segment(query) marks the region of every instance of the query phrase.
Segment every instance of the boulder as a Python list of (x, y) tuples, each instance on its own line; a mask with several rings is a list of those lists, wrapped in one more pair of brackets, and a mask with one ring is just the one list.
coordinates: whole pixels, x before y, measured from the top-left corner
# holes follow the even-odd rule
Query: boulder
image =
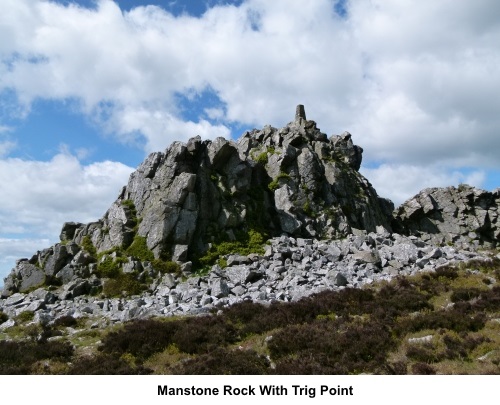
[(489, 247), (497, 247), (500, 227), (497, 222), (500, 206), (500, 201), (496, 193), (482, 190), (466, 185), (461, 185), (457, 187), (435, 188), (425, 189), (401, 205), (395, 212), (395, 218), (392, 225), (398, 232), (410, 235), (414, 235), (432, 240), (436, 243), (458, 243), (463, 245), (476, 241), (480, 244)]
[(26, 292), (36, 287), (38, 287), (44, 284), (46, 276), (45, 272), (40, 268), (33, 265), (25, 261), (19, 263), (16, 267), (15, 271), (20, 282), (19, 283), (18, 288), (20, 292)]

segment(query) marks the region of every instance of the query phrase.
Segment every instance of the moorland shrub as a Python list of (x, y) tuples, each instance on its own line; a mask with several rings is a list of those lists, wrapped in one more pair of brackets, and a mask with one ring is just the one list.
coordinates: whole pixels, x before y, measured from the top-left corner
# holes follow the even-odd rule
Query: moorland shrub
[(108, 334), (104, 339), (100, 350), (105, 353), (120, 355), (129, 353), (142, 362), (155, 353), (165, 350), (169, 345), (174, 344), (181, 352), (192, 354), (203, 354), (237, 341), (238, 337), (236, 329), (232, 324), (219, 317), (206, 316), (166, 322), (155, 320), (139, 320), (130, 322), (121, 330)]
[(19, 342), (11, 341), (0, 341), (0, 374), (31, 374), (31, 368), (35, 362), (46, 359), (64, 361), (69, 361), (73, 354), (74, 350), (72, 345), (66, 341), (49, 341), (41, 343), (23, 341)]
[(130, 353), (140, 360), (144, 360), (153, 354), (162, 351), (172, 343), (172, 338), (178, 325), (178, 321), (166, 322), (150, 319), (146, 320), (137, 320), (125, 324), (123, 329), (108, 334), (102, 340), (102, 344), (99, 349), (105, 354), (120, 356), (126, 353)]
[(409, 317), (401, 320), (396, 324), (395, 331), (400, 335), (408, 333), (415, 332), (426, 329), (446, 329), (458, 332), (477, 331), (481, 329), (485, 326), (486, 318), (485, 314), (479, 313), (473, 315), (455, 307), (450, 310), (443, 310), (419, 314), (413, 317)]
[(132, 273), (120, 273), (113, 278), (106, 280), (103, 287), (103, 294), (108, 297), (119, 297), (124, 294), (129, 296), (132, 295), (139, 295), (148, 288), (146, 285), (142, 284), (136, 279)]
[(53, 323), (53, 327), (72, 327), (77, 325), (78, 323), (77, 319), (70, 315), (65, 315), (56, 319)]
[(417, 375), (434, 375), (436, 374), (436, 370), (430, 365), (425, 363), (419, 362), (417, 363), (416, 363), (411, 366), (411, 370), (412, 374)]
[(471, 303), (472, 310), (477, 311), (496, 311), (500, 310), (500, 286), (494, 286), (491, 290), (481, 291), (480, 295), (478, 299)]
[(77, 362), (72, 363), (67, 373), (71, 375), (142, 375), (151, 374), (151, 370), (140, 365), (135, 367), (131, 366), (128, 362), (121, 358), (108, 354), (99, 353), (99, 355), (80, 358)]
[(461, 301), (469, 301), (480, 296), (482, 292), (483, 291), (477, 288), (455, 288), (450, 296), (450, 300), (454, 303)]
[(194, 375), (264, 375), (270, 373), (270, 362), (266, 357), (258, 354), (252, 350), (230, 350), (226, 348), (219, 348), (211, 352), (198, 356), (195, 358), (184, 361), (173, 369), (173, 374)]
[[(335, 374), (350, 374), (377, 370), (385, 366), (387, 354), (394, 343), (390, 331), (386, 326), (374, 321), (368, 321), (338, 319), (334, 321), (324, 320), (305, 325), (294, 325), (286, 327), (274, 334), (272, 340), (267, 344), (272, 357), (277, 363), (277, 370), (282, 359), (292, 356), (298, 359), (302, 357), (311, 359), (310, 364), (315, 363)], [(289, 359), (284, 361), (289, 364)]]
[(238, 339), (238, 335), (236, 327), (231, 323), (226, 321), (223, 317), (203, 316), (185, 319), (183, 322), (178, 322), (172, 341), (180, 351), (190, 354), (200, 354), (207, 353), (216, 349), (222, 347), (235, 343)]

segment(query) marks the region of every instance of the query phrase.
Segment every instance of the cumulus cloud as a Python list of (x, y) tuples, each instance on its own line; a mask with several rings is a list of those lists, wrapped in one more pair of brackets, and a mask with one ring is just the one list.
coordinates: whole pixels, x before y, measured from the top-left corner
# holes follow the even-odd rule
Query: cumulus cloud
[(204, 139), (213, 139), (219, 136), (229, 138), (231, 135), (229, 130), (226, 126), (219, 124), (212, 124), (205, 119), (201, 119), (197, 122), (182, 120), (163, 109), (141, 108), (127, 108), (122, 110), (122, 113), (115, 116), (104, 125), (111, 128), (116, 128), (120, 133), (127, 134), (142, 133), (146, 138), (146, 143), (145, 148), (146, 152), (150, 152), (162, 150), (174, 140), (181, 141), (185, 141), (194, 136), (199, 135)]
[(108, 161), (93, 163), (85, 166), (80, 163), (76, 157), (67, 153), (60, 153), (47, 162), (22, 160), (13, 158), (0, 160), (0, 181), (4, 198), (0, 199), (0, 228), (4, 234), (26, 233), (35, 232), (40, 235), (57, 235), (63, 222), (68, 221), (77, 221), (86, 222), (97, 219), (103, 214), (120, 192), (122, 186), (126, 184), (128, 177), (133, 169), (121, 163)]
[[(37, 98), (80, 100), (82, 111), (95, 119), (107, 130), (126, 142), (140, 135), (146, 138), (146, 150), (164, 149), (170, 142), (198, 134), (208, 137), (227, 136), (232, 121), (252, 125), (283, 125), (292, 118), (295, 104), (304, 103), (311, 116), (329, 133), (350, 130), (358, 143), (364, 147), (366, 160), (418, 164), (476, 165), (499, 167), (495, 152), (500, 146), (499, 123), (500, 51), (500, 4), (493, 0), (458, 2), (443, 0), (432, 2), (363, 0), (347, 2), (345, 17), (335, 14), (335, 1), (319, 0), (305, 4), (298, 0), (277, 1), (247, 0), (237, 6), (224, 4), (212, 7), (199, 18), (183, 14), (177, 17), (156, 6), (136, 7), (125, 13), (111, 0), (99, 0), (95, 10), (45, 1), (1, 0), (5, 12), (0, 16), (1, 36), (5, 39), (0, 46), (0, 88), (14, 90), (20, 104), (28, 106)], [(178, 94), (199, 94), (211, 88), (224, 105), (224, 109), (206, 106), (206, 117), (184, 118), (176, 100)]]
[[(272, 2), (257, 0), (245, 2), (240, 6), (215, 6), (199, 18), (184, 16), (176, 17), (157, 7), (138, 7), (124, 13), (112, 1), (102, 0), (95, 11), (43, 1), (35, 3), (25, 1), (15, 2), (1, 18), (5, 35), (12, 39), (1, 51), (8, 61), (2, 65), (0, 87), (14, 89), (21, 104), (29, 105), (37, 98), (65, 99), (72, 98), (80, 100), (82, 111), (92, 116), (102, 116), (110, 131), (124, 137), (140, 133), (150, 141), (151, 135), (146, 129), (153, 125), (151, 115), (159, 114), (179, 120), (180, 112), (175, 103), (175, 94), (199, 93), (211, 87), (226, 106), (226, 120), (261, 125), (272, 122), (284, 123), (293, 117), (293, 108), (299, 101), (313, 106), (327, 103), (329, 113), (334, 113), (353, 96), (361, 75), (356, 56), (348, 52), (352, 45), (350, 40), (342, 39), (344, 26), (340, 19), (336, 18), (330, 1), (317, 1), (305, 8), (302, 1)], [(195, 123), (202, 127), (207, 134), (227, 134), (227, 127), (200, 121)], [(177, 126), (160, 128), (165, 146), (177, 137)], [(342, 63), (334, 63), (334, 55), (343, 55)], [(141, 118), (139, 129), (129, 124)]]
[(368, 178), (381, 197), (389, 198), (398, 206), (410, 197), (414, 195), (419, 191), (429, 187), (445, 187), (453, 185), (457, 187), (460, 183), (471, 184), (481, 187), (485, 180), (485, 172), (476, 170), (470, 171), (461, 171), (439, 166), (427, 166), (425, 167), (407, 164), (383, 164), (375, 168), (364, 168), (361, 170), (363, 175)]

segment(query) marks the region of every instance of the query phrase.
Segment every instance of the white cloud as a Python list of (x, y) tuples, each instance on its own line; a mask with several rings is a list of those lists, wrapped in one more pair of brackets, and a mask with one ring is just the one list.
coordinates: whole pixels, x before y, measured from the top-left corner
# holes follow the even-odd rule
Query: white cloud
[(500, 147), (498, 106), (500, 98), (496, 88), (500, 88), (500, 49), (495, 45), (500, 39), (500, 4), (494, 1), (482, 0), (473, 3), (444, 0), (432, 2), (396, 1), (375, 1), (350, 2), (350, 13), (359, 46), (366, 52), (366, 71), (374, 88), (367, 93), (368, 100), (361, 113), (361, 118), (353, 127), (360, 135), (358, 142), (365, 147), (368, 156), (376, 159), (402, 163), (409, 161), (414, 164), (450, 164), (458, 166), (475, 165), (486, 167), (499, 167), (499, 161), (495, 151)]
[(361, 172), (372, 184), (377, 191), (379, 196), (391, 199), (397, 206), (423, 189), (430, 187), (444, 187), (453, 185), (457, 186), (461, 183), (467, 184), (481, 188), (485, 180), (485, 173), (481, 171), (464, 172), (440, 166), (420, 166), (404, 164), (383, 164), (376, 168), (362, 168)]
[(64, 221), (77, 221), (86, 222), (100, 218), (120, 192), (122, 186), (126, 184), (129, 175), (133, 169), (120, 163), (107, 161), (94, 163), (84, 166), (74, 156), (64, 153), (60, 153), (47, 162), (22, 160), (11, 158), (0, 161), (0, 181), (4, 198), (0, 199), (0, 227), (3, 233), (35, 232), (40, 235), (57, 235)]
[(213, 125), (204, 119), (200, 119), (199, 122), (186, 121), (182, 120), (162, 109), (130, 108), (126, 108), (119, 114), (114, 115), (111, 120), (106, 123), (106, 126), (117, 129), (120, 133), (127, 134), (142, 133), (146, 139), (146, 152), (150, 152), (162, 150), (174, 140), (185, 141), (194, 136), (199, 135), (205, 139), (212, 139), (219, 136), (230, 138), (230, 132), (228, 128), (221, 124)]
[[(21, 103), (28, 106), (37, 98), (80, 100), (82, 110), (125, 142), (144, 135), (147, 151), (164, 148), (174, 140), (185, 139), (198, 133), (208, 137), (228, 134), (228, 123), (239, 122), (259, 126), (270, 123), (279, 127), (292, 119), (294, 106), (301, 103), (326, 132), (349, 130), (365, 151), (365, 159), (403, 163), (426, 164), (444, 160), (450, 165), (477, 165), (499, 167), (495, 152), (500, 146), (499, 128), (500, 82), (500, 3), (493, 0), (462, 2), (442, 0), (432, 2), (363, 0), (347, 3), (347, 20), (334, 14), (333, 1), (319, 0), (305, 4), (298, 0), (277, 1), (249, 0), (239, 6), (223, 5), (212, 7), (200, 18), (183, 15), (176, 17), (156, 6), (134, 8), (123, 13), (113, 1), (101, 0), (93, 10), (44, 1), (0, 0), (4, 12), (0, 18), (2, 41), (0, 52), (4, 61), (0, 68), (0, 88), (14, 89)], [(175, 96), (200, 93), (212, 89), (224, 104), (224, 109), (213, 110), (211, 106), (203, 106), (209, 120), (183, 118)]]
[[(141, 128), (150, 126), (150, 115), (156, 112), (179, 119), (179, 111), (175, 105), (175, 95), (212, 88), (227, 106), (227, 119), (261, 125), (272, 122), (285, 122), (293, 118), (293, 108), (298, 102), (320, 104), (333, 102), (331, 90), (336, 88), (335, 97), (339, 102), (347, 101), (360, 72), (356, 57), (349, 54), (350, 40), (331, 41), (337, 35), (342, 35), (343, 24), (332, 24), (332, 7), (328, 1), (318, 1), (307, 7), (300, 1), (275, 2), (251, 1), (239, 6), (217, 6), (208, 11), (201, 19), (186, 16), (176, 17), (156, 7), (139, 7), (123, 14), (115, 3), (102, 0), (97, 10), (86, 10), (42, 1), (13, 7), (3, 16), (6, 34), (13, 39), (11, 48), (5, 45), (3, 55), (16, 55), (0, 77), (0, 87), (15, 89), (20, 101), (28, 105), (36, 98), (75, 98), (81, 100), (81, 109), (90, 115), (101, 115), (104, 106), (108, 129), (122, 136), (130, 137), (129, 119), (122, 111), (132, 112), (134, 120), (142, 114), (144, 120), (138, 128), (149, 139), (151, 135)], [(164, 148), (178, 136), (175, 125), (165, 136)], [(214, 129), (209, 122), (198, 122), (207, 134), (221, 131), (216, 124)], [(333, 54), (344, 54), (342, 63), (332, 63)]]

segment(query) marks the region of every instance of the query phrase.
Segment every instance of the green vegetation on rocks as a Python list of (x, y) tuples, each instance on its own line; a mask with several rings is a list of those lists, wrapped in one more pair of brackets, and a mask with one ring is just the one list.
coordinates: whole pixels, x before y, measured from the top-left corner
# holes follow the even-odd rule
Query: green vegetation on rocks
[(95, 247), (89, 235), (85, 235), (87, 236), (84, 236), (81, 243), (81, 247), (90, 254), (90, 255), (95, 257), (97, 254), (96, 248)]
[(126, 250), (126, 254), (138, 260), (145, 261), (150, 261), (150, 262), (154, 260), (154, 255), (152, 251), (147, 247), (147, 243), (146, 238), (142, 236), (136, 235), (132, 243)]
[(32, 311), (23, 311), (15, 318), (17, 322), (24, 323), (29, 322), (33, 320), (34, 316), (34, 312)]
[(115, 278), (121, 273), (121, 269), (123, 262), (120, 257), (115, 259), (109, 256), (108, 256), (98, 263), (97, 271), (96, 273), (99, 277), (108, 278)]
[(128, 209), (129, 213), (129, 225), (133, 228), (136, 233), (140, 222), (139, 218), (137, 216), (137, 211), (135, 205), (133, 201), (129, 199), (121, 201), (121, 204)]
[(287, 174), (288, 173), (280, 172), (276, 178), (272, 181), (269, 183), (268, 188), (272, 191), (274, 191), (279, 188), (281, 184), (280, 180), (289, 180), (292, 178)]
[(264, 253), (263, 246), (265, 242), (264, 236), (259, 232), (251, 228), (246, 235), (244, 233), (238, 241), (226, 241), (219, 243), (215, 243), (203, 256), (198, 259), (199, 263), (203, 266), (215, 264), (219, 258), (229, 254), (233, 254), (248, 255), (252, 253), (260, 254)]
[(104, 284), (103, 290), (103, 294), (108, 297), (116, 297), (136, 295), (140, 294), (148, 288), (145, 284), (140, 283), (134, 276), (133, 274), (129, 273), (128, 274), (118, 273), (114, 278), (107, 280)]

